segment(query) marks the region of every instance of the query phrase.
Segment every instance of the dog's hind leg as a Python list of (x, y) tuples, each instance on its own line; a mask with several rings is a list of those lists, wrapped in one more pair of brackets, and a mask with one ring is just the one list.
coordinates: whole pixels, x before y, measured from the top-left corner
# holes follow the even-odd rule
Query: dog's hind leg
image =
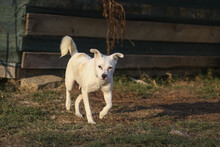
[(81, 100), (83, 99), (82, 94), (80, 94), (77, 98), (75, 102), (75, 115), (79, 117), (83, 117), (80, 112), (80, 109), (79, 108)]
[(70, 90), (66, 90), (66, 110), (68, 110), (69, 111), (71, 107), (71, 99), (70, 95), (71, 91)]
[(71, 93), (73, 86), (74, 82), (74, 78), (70, 78), (66, 77), (65, 79), (66, 91), (66, 110), (68, 110), (69, 111), (71, 107)]

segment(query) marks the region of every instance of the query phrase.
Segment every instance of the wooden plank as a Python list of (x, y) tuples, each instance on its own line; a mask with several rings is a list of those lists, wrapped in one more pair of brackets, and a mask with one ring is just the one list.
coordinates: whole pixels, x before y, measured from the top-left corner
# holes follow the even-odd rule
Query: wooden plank
[(126, 2), (124, 7), (126, 11), (126, 19), (135, 20), (155, 21), (160, 22), (180, 23), (189, 24), (193, 24), (214, 25), (218, 25), (220, 24), (220, 20), (219, 18), (220, 14), (220, 10), (219, 9), (209, 8), (205, 8), (193, 7), (177, 6), (173, 5), (169, 5), (143, 4), (138, 4), (128, 3)]
[(177, 6), (188, 7), (205, 8), (218, 8), (216, 9), (220, 8), (218, 6), (220, 5), (220, 1), (218, 0), (174, 0), (176, 1), (170, 0), (165, 0), (167, 1), (161, 0), (135, 0), (137, 1), (131, 0), (117, 0), (117, 1), (122, 3), (123, 2), (128, 2), (132, 4), (147, 4), (162, 5)]
[[(134, 21), (127, 21), (126, 31), (125, 32), (129, 39), (134, 40), (157, 41), (183, 42), (206, 43), (220, 43), (220, 27), (216, 26), (209, 26), (191, 25), (185, 24), (163, 23), (154, 22)], [(39, 14), (28, 14), (27, 17), (26, 30), (25, 35), (43, 35), (62, 36), (67, 35), (77, 37), (105, 38), (107, 29), (106, 26), (106, 20), (102, 19), (88, 18), (66, 16)]]
[[(148, 20), (172, 22), (176, 22), (210, 24), (214, 23), (215, 25), (219, 23), (219, 6), (220, 2), (217, 0), (207, 1), (209, 0), (198, 0), (194, 1), (190, 0), (177, 0), (173, 1), (155, 0), (151, 1), (147, 0), (140, 0), (136, 1), (130, 0), (117, 0), (117, 2), (122, 3), (126, 12), (126, 19), (131, 20), (129, 19), (142, 20)], [(59, 0), (56, 1), (52, 0), (25, 0), (21, 1), (16, 1), (19, 8), (26, 6), (28, 13), (55, 14), (61, 15), (91, 17), (96, 17), (103, 18), (102, 13), (102, 1), (98, 0), (99, 1), (87, 0), (67, 0), (63, 1)], [(7, 7), (8, 0), (2, 0), (6, 2), (2, 3), (5, 8), (5, 3)], [(16, 2), (10, 2), (12, 6)]]
[[(195, 73), (201, 73), (202, 71), (202, 69), (189, 69), (183, 68), (185, 69), (117, 69), (115, 72), (116, 75), (123, 75), (125, 74), (132, 77), (140, 77), (140, 75), (144, 74), (144, 73), (150, 76), (167, 76), (166, 72), (167, 73), (170, 73), (176, 75), (181, 75), (183, 76), (187, 74), (188, 75), (195, 75)], [(36, 76), (45, 75), (54, 75), (62, 77), (66, 76), (65, 75), (65, 70), (63, 69), (23, 69), (18, 67), (16, 71), (17, 72), (16, 76), (18, 76), (15, 78), (20, 78), (18, 79), (24, 78)]]
[(65, 1), (61, 0), (55, 0), (57, 1), (51, 0), (46, 0), (48, 1), (42, 0), (29, 0), (29, 1), (28, 5), (31, 6), (47, 8), (51, 8), (66, 9), (73, 9), (82, 8), (86, 9), (86, 6), (94, 7), (93, 3), (94, 4), (97, 5), (97, 2), (93, 2), (89, 3), (84, 0), (63, 0)]
[(60, 54), (58, 53), (52, 53), (32, 52), (23, 52), (21, 64), (21, 68), (34, 69), (65, 69), (65, 68), (70, 57), (71, 56), (66, 56), (62, 58), (60, 58)]
[[(216, 67), (220, 67), (220, 57), (213, 57), (191, 56), (174, 56), (144, 55), (126, 55), (124, 59), (120, 59), (117, 66), (118, 69), (135, 69), (139, 68), (150, 69), (163, 69), (182, 68), (203, 68)], [(59, 58), (60, 54), (58, 53), (54, 53), (32, 52), (24, 52), (22, 57), (22, 61), (21, 68), (26, 69), (65, 69), (70, 56), (66, 56), (63, 58)]]
[(16, 75), (18, 79), (30, 77), (44, 75), (54, 75), (62, 77), (64, 77), (65, 74), (65, 70), (63, 69), (23, 69), (20, 67), (19, 66), (16, 70), (17, 74)]
[[(37, 14), (29, 14), (28, 12), (27, 17), (26, 30), (25, 34), (28, 35), (48, 35), (61, 36), (68, 35), (73, 36), (84, 37), (88, 35), (88, 37), (96, 37), (94, 36), (100, 37), (104, 37), (107, 30), (106, 27), (106, 21), (103, 19), (83, 18), (77, 17), (63, 16), (53, 15), (49, 15), (43, 14), (45, 15)], [(98, 26), (101, 27), (98, 32), (97, 27), (94, 26)], [(91, 24), (86, 24), (88, 23), (93, 23)], [(92, 27), (96, 27), (95, 28), (92, 29)], [(52, 24), (54, 23), (56, 23), (57, 24)]]
[(158, 69), (164, 69), (183, 68), (203, 68), (216, 67), (220, 67), (220, 57), (194, 56), (177, 56), (159, 55), (127, 55), (127, 57), (121, 60), (119, 63), (118, 67), (121, 68), (127, 69), (134, 68), (139, 68)]
[[(219, 0), (195, 0), (197, 1), (189, 0), (174, 0), (176, 1), (170, 0), (165, 1), (163, 0), (121, 0), (117, 0), (117, 2), (124, 3), (129, 3), (135, 5), (151, 4), (158, 5), (162, 5), (181, 6), (188, 7), (207, 8), (217, 8), (218, 10), (220, 4)], [(91, 9), (100, 8), (102, 5), (101, 1), (85, 0), (68, 0), (62, 1), (58, 0), (54, 1), (55, 0), (46, 0), (48, 1), (42, 0), (28, 0), (30, 1), (29, 5), (37, 7), (42, 7), (49, 8), (47, 7), (53, 8), (57, 8), (62, 9), (60, 8), (67, 9), (72, 9), (76, 8), (87, 9)], [(5, 0), (3, 1), (7, 1), (9, 0)]]
[[(135, 5), (132, 3), (126, 1), (123, 5), (124, 5), (124, 9), (126, 10), (126, 19), (129, 20), (140, 20), (147, 21), (168, 22), (178, 23), (197, 24), (214, 25), (218, 25), (220, 24), (220, 20), (219, 18), (220, 14), (220, 10), (218, 9), (209, 8), (187, 7), (160, 5), (155, 5), (135, 3)], [(28, 13), (36, 13), (47, 14), (64, 15), (73, 16), (84, 17), (103, 18), (102, 14), (102, 10), (98, 7), (89, 7), (86, 9), (78, 7), (74, 9), (67, 9), (51, 8), (28, 6), (27, 9)]]
[[(115, 49), (112, 49), (111, 52), (120, 52), (124, 54), (135, 54), (158, 55), (171, 55), (192, 56), (220, 56), (220, 44), (209, 44), (187, 43), (165, 42), (143, 41), (133, 41), (135, 45), (136, 46), (132, 46), (129, 41), (125, 40), (122, 47), (120, 44), (116, 44)], [(25, 37), (23, 40), (22, 50), (20, 51), (31, 52), (60, 52), (60, 44), (62, 37), (32, 36), (30, 37)], [(79, 52), (83, 52), (88, 53), (90, 48), (96, 48), (101, 52), (106, 55), (106, 41), (103, 37), (103, 39), (97, 38), (77, 38), (75, 37), (73, 38), (77, 46)]]

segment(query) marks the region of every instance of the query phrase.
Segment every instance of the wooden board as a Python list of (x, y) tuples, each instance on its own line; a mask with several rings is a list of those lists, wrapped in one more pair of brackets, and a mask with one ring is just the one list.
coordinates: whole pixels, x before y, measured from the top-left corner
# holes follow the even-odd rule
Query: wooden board
[[(220, 43), (220, 27), (214, 26), (187, 25), (187, 24), (162, 23), (155, 22), (133, 21), (127, 21), (126, 31), (125, 32), (129, 39), (134, 40), (157, 41), (183, 42), (206, 43)], [(67, 35), (77, 37), (105, 38), (107, 29), (106, 26), (106, 20), (102, 19), (88, 18), (77, 17), (65, 16), (54, 15), (38, 14), (27, 14), (26, 30), (25, 35), (43, 35), (62, 36)]]
[(35, 76), (46, 75), (54, 75), (62, 77), (64, 77), (65, 73), (65, 70), (63, 69), (23, 69), (20, 67), (16, 69), (17, 75), (16, 73), (17, 78), (21, 79), (22, 78), (26, 78)]
[[(210, 44), (190, 43), (186, 43), (166, 42), (144, 41), (133, 41), (135, 45), (133, 47), (129, 41), (125, 41), (124, 40), (122, 48), (120, 43), (115, 45), (115, 49), (111, 49), (111, 53), (118, 52), (120, 52), (124, 54), (135, 54), (158, 55), (171, 55), (192, 56), (220, 56), (220, 44)], [(60, 45), (62, 37), (34, 36), (28, 36), (23, 39), (23, 43), (22, 50), (20, 51), (31, 52), (55, 52), (59, 53), (60, 51)], [(73, 38), (77, 46), (79, 52), (83, 52), (88, 53), (90, 48), (96, 48), (101, 52), (106, 55), (106, 41), (103, 37), (103, 39), (95, 38), (78, 38), (75, 37)]]
[(132, 68), (136, 69), (137, 68), (160, 69), (164, 69), (183, 68), (203, 68), (216, 67), (220, 67), (220, 57), (214, 57), (194, 56), (178, 56), (158, 55), (127, 55), (127, 57), (123, 59), (119, 62), (119, 68), (129, 69)]
[(62, 58), (60, 58), (60, 54), (58, 53), (54, 53), (32, 52), (23, 52), (21, 64), (21, 68), (34, 69), (65, 69), (65, 68), (70, 57), (71, 56), (66, 56)]
[[(174, 75), (183, 75), (181, 76), (188, 75), (195, 75), (195, 73), (200, 73), (204, 70), (200, 69), (189, 69), (183, 68), (185, 69), (118, 69), (115, 71), (115, 75), (123, 75), (125, 74), (132, 77), (139, 77), (144, 73), (150, 76), (167, 76), (166, 72), (167, 73), (170, 73)], [(18, 79), (24, 78), (36, 76), (45, 75), (54, 75), (59, 76), (64, 78), (65, 76), (65, 69), (26, 69), (18, 68), (16, 69), (17, 75), (16, 73)]]
[(126, 2), (124, 7), (126, 11), (126, 18), (131, 20), (139, 20), (163, 22), (183, 23), (188, 24), (197, 24), (214, 25), (218, 25), (220, 24), (220, 20), (219, 15), (220, 17), (220, 11), (219, 9), (209, 8), (199, 8), (199, 3), (195, 6), (191, 5), (190, 7), (188, 6), (180, 5), (175, 6), (175, 3), (167, 5), (166, 4), (160, 5), (162, 4), (138, 4), (130, 3)]
[(220, 1), (218, 0), (195, 0), (197, 1), (193, 0), (174, 0), (176, 1), (170, 0), (165, 0), (167, 1), (163, 0), (135, 0), (137, 1), (131, 0), (116, 0), (119, 2), (128, 2), (132, 4), (149, 4), (160, 5), (177, 6), (187, 7), (204, 8), (219, 8), (218, 6), (220, 5)]
[[(170, 0), (165, 1), (163, 0), (135, 0), (137, 1), (131, 0), (117, 0), (117, 2), (125, 4), (128, 3), (135, 5), (151, 4), (158, 5), (180, 6), (185, 7), (207, 8), (219, 8), (220, 2), (217, 0), (198, 0), (194, 1), (190, 0), (174, 0), (176, 1)], [(62, 9), (60, 8), (71, 9), (77, 8), (86, 9), (94, 9), (98, 7), (99, 9), (101, 6), (101, 1), (87, 0), (67, 0), (63, 1), (57, 0), (46, 0), (48, 1), (42, 0), (29, 0), (29, 5), (37, 7), (42, 7), (49, 8), (47, 7), (53, 8), (57, 8)], [(5, 1), (10, 1), (8, 0), (2, 0)], [(22, 3), (27, 2), (27, 0)]]
[[(219, 9), (209, 8), (198, 8), (198, 5), (193, 7), (176, 6), (170, 5), (164, 5), (137, 3), (135, 0), (135, 4), (127, 1), (123, 3), (124, 8), (126, 11), (126, 19), (129, 20), (143, 20), (147, 21), (168, 22), (182, 23), (193, 24), (220, 25), (220, 11)], [(60, 9), (60, 6), (56, 7), (52, 7), (52, 5), (48, 7), (43, 6), (39, 7), (33, 6), (27, 6), (27, 12), (30, 13), (51, 14), (84, 17), (103, 18), (102, 14), (102, 10), (100, 9), (102, 6), (87, 7), (87, 8), (75, 5), (74, 4), (75, 8), (70, 8)]]
[[(216, 67), (220, 67), (220, 57), (215, 57), (189, 56), (174, 56), (144, 55), (126, 55), (124, 59), (120, 59), (117, 65), (118, 70), (119, 69), (136, 69), (140, 68), (149, 69), (163, 69), (182, 68), (203, 68)], [(21, 68), (28, 69), (65, 69), (70, 56), (66, 56), (62, 58), (59, 58), (60, 54), (58, 53), (54, 53), (32, 52), (24, 52), (22, 57), (22, 61)]]
[[(177, 0), (173, 1), (171, 0), (167, 1), (161, 0), (136, 0), (138, 1), (130, 0), (117, 0), (117, 2), (122, 3), (126, 11), (126, 15), (127, 19), (133, 18), (134, 19), (145, 19), (156, 18), (157, 20), (163, 19), (165, 15), (165, 20), (169, 20), (169, 18), (179, 19), (180, 22), (182, 18), (186, 18), (188, 17), (194, 20), (200, 19), (200, 15), (204, 18), (203, 22), (206, 23), (211, 20), (215, 21), (219, 21), (219, 6), (220, 2), (217, 0), (198, 0), (194, 1), (190, 0)], [(102, 1), (100, 0), (95, 1), (93, 0), (51, 0), (21, 0), (17, 1), (11, 0), (1, 0), (0, 3), (3, 7), (17, 4), (18, 8), (26, 7), (28, 12), (33, 13), (57, 14), (68, 15), (80, 16), (97, 17), (102, 17)], [(187, 10), (183, 10), (186, 8)], [(175, 16), (171, 15), (174, 14)]]

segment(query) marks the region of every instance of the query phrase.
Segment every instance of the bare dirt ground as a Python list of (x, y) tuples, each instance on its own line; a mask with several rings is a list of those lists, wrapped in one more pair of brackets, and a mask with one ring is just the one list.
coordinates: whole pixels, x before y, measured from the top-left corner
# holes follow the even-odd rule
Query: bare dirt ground
[[(215, 99), (200, 99), (191, 94), (189, 90), (184, 89), (174, 90), (162, 88), (155, 93), (150, 96), (150, 98), (145, 98), (142, 96), (130, 96), (118, 94), (117, 92), (114, 93), (113, 100), (114, 107), (120, 108), (116, 110), (112, 109), (109, 117), (114, 120), (119, 122), (118, 115), (119, 114), (127, 117), (121, 118), (125, 121), (130, 121), (129, 120), (145, 118), (147, 117), (152, 118), (152, 117), (156, 119), (166, 115), (167, 116), (174, 120), (177, 119), (194, 120), (203, 121), (216, 122), (220, 122), (220, 97), (216, 97)], [(101, 93), (95, 95), (95, 94), (91, 96), (92, 102), (93, 112), (99, 112), (105, 104), (103, 99)], [(159, 123), (156, 125), (163, 125), (159, 121), (155, 121), (155, 123)]]

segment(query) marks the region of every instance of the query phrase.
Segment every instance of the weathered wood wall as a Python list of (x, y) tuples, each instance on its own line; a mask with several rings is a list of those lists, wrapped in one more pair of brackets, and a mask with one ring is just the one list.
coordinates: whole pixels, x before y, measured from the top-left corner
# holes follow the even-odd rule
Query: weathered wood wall
[[(128, 38), (134, 42), (135, 46), (132, 46), (126, 39), (121, 47), (120, 43), (110, 52), (120, 52), (124, 53), (126, 58), (120, 61), (117, 68), (122, 69), (137, 69), (158, 70), (162, 69), (173, 70), (216, 68), (219, 68), (220, 58), (220, 2), (217, 0), (166, 0), (139, 0), (135, 1), (131, 0), (116, 0), (122, 3), (126, 11), (126, 17), (127, 21), (126, 34)], [(69, 56), (59, 60), (59, 46), (61, 39), (64, 35), (69, 35), (73, 37), (80, 51), (88, 53), (90, 48), (98, 48), (102, 53), (106, 53), (105, 37), (106, 33), (106, 20), (103, 20), (101, 0), (96, 1), (92, 0), (67, 0), (63, 1), (59, 0), (0, 0), (0, 77), (18, 77), (28, 69), (28, 72), (36, 70), (64, 69)], [(13, 74), (6, 76), (4, 69), (9, 66), (11, 70), (14, 66)], [(47, 65), (41, 63), (47, 59)]]
[[(135, 42), (135, 47), (131, 45), (129, 41), (126, 40), (123, 47), (117, 46), (117, 50), (126, 54), (126, 57), (120, 61), (117, 68), (122, 69), (163, 69), (186, 68), (196, 68), (219, 67), (220, 59), (219, 45), (220, 39), (220, 26), (214, 26), (170, 23), (164, 22), (156, 22), (127, 20), (125, 34), (130, 39)], [(99, 48), (103, 52), (105, 52), (105, 38), (107, 29), (107, 25), (105, 19), (95, 18), (56, 15), (46, 14), (39, 14), (27, 13), (27, 19), (25, 35), (30, 36), (35, 36), (24, 41), (24, 50), (30, 52), (24, 52), (23, 57), (22, 68), (31, 69), (63, 69), (66, 67), (67, 59), (59, 62), (58, 59), (59, 54), (49, 53), (33, 53), (29, 51), (39, 51), (38, 43), (45, 43), (45, 47), (42, 47), (40, 51), (44, 51), (59, 52), (59, 45), (61, 38), (55, 36), (62, 36), (66, 35), (73, 36), (77, 44), (79, 51), (88, 52), (89, 48)], [(50, 59), (51, 63), (45, 63), (46, 56)], [(31, 47), (30, 43), (36, 44), (35, 48), (30, 49)], [(41, 58), (43, 62), (35, 62)], [(46, 36), (48, 39), (39, 38)]]
[[(218, 57), (212, 56), (213, 57), (201, 56), (178, 56), (162, 55), (164, 56), (158, 55), (127, 55), (126, 58), (122, 59), (121, 60), (117, 65), (118, 70), (119, 69), (145, 69), (143, 68), (151, 69), (155, 68), (162, 69), (183, 68), (195, 68), (214, 67), (219, 67), (219, 62), (215, 62), (218, 60)], [(24, 52), (23, 55), (21, 67), (27, 69), (65, 69), (69, 58), (68, 56), (59, 59), (60, 55), (59, 53), (55, 53), (29, 52)]]
[[(163, 23), (156, 22), (136, 21), (126, 21), (126, 28), (125, 33), (127, 37), (131, 40), (155, 41), (176, 42), (181, 42), (204, 43), (216, 43), (220, 42), (220, 27), (216, 26), (211, 26), (193, 25), (185, 24)], [(67, 16), (54, 15), (42, 14), (37, 14), (27, 13), (27, 19), (25, 35), (46, 36), (63, 36), (67, 35), (77, 37), (103, 38), (106, 38), (107, 26), (106, 20), (102, 19), (90, 18), (75, 17)]]

